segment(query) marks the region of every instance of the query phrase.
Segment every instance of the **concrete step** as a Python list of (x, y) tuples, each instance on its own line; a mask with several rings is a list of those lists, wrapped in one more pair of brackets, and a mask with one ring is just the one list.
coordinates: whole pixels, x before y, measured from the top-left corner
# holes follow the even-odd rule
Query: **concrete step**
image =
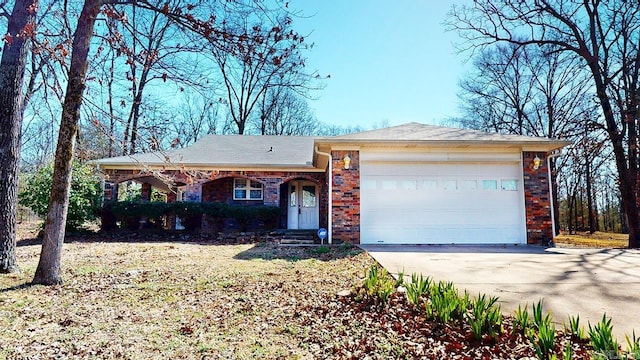
[(284, 244), (289, 245), (297, 244), (301, 245), (303, 244), (308, 245), (313, 244), (316, 242), (312, 239), (298, 239), (284, 238), (280, 240), (280, 244)]

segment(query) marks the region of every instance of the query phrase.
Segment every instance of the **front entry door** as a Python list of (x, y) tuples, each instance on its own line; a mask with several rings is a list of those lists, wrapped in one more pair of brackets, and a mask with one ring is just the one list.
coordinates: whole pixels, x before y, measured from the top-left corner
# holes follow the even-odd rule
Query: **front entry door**
[(289, 183), (288, 220), (288, 229), (317, 229), (319, 226), (319, 208), (318, 189), (317, 185), (312, 182), (296, 180)]

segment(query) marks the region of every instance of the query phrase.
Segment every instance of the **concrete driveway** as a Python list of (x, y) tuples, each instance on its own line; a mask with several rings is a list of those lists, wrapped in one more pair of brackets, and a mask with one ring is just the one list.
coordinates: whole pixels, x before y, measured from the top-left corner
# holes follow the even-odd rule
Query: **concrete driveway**
[(555, 321), (560, 324), (567, 321), (568, 315), (578, 315), (588, 332), (587, 320), (594, 324), (601, 320), (603, 313), (613, 318), (614, 332), (619, 343), (625, 344), (624, 334), (631, 335), (633, 328), (640, 336), (640, 251), (615, 249), (588, 249), (546, 248), (529, 246), (509, 246), (425, 245), (419, 246), (361, 245), (366, 251), (390, 272), (395, 274), (404, 269), (404, 274), (420, 273), (430, 276), (435, 280), (453, 281), (460, 290), (466, 289), (473, 295), (481, 292), (499, 297), (504, 314), (512, 314), (519, 304), (531, 304), (543, 298), (546, 310), (551, 310)]

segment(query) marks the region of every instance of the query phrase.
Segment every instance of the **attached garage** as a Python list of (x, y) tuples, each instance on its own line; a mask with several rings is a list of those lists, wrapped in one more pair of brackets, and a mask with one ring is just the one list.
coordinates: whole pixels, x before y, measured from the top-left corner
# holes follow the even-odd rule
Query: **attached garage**
[(361, 186), (361, 242), (365, 244), (481, 244), (504, 243), (519, 244), (526, 243), (526, 231), (521, 159), (519, 153), (489, 154), (490, 160), (483, 162), (471, 155), (448, 153), (407, 154), (397, 153), (375, 153), (362, 151), (360, 168)]
[(319, 158), (327, 158), (331, 161), (328, 167), (329, 203), (329, 240), (366, 244), (535, 244), (544, 245), (553, 240), (554, 232), (550, 163), (569, 142), (545, 138), (491, 133), (479, 131), (410, 123), (392, 127), (316, 140), (316, 153)]

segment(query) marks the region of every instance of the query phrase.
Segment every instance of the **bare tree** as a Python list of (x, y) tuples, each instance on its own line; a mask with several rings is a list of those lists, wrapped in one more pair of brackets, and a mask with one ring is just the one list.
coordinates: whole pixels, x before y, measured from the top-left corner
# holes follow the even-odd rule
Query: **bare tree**
[(637, 203), (638, 187), (638, 110), (640, 103), (638, 77), (640, 69), (640, 60), (638, 56), (640, 36), (640, 3), (620, 0), (575, 2), (570, 0), (523, 2), (516, 2), (504, 0), (478, 0), (471, 6), (453, 7), (450, 14), (449, 28), (457, 30), (470, 48), (481, 47), (498, 42), (510, 43), (521, 47), (540, 46), (549, 46), (552, 52), (570, 53), (580, 58), (590, 76), (591, 82), (601, 110), (603, 122), (599, 125), (606, 130), (615, 158), (622, 201), (629, 226), (629, 247), (634, 248), (640, 247), (640, 220)]
[(8, 19), (7, 32), (3, 39), (4, 45), (0, 62), (0, 130), (0, 181), (2, 185), (0, 192), (0, 273), (16, 272), (18, 268), (15, 255), (16, 237), (16, 211), (18, 184), (18, 176), (21, 140), (21, 128), (23, 119), (25, 98), (23, 92), (25, 73), (29, 48), (30, 40), (35, 30), (34, 20), (37, 9), (37, 2), (30, 0), (16, 0), (11, 14), (5, 11), (4, 6), (0, 7), (0, 15)]
[(240, 34), (247, 41), (227, 49), (212, 48), (211, 54), (219, 69), (226, 91), (225, 100), (227, 104), (230, 117), (238, 134), (244, 134), (254, 109), (270, 88), (288, 88), (303, 92), (309, 90), (309, 82), (314, 79), (314, 75), (304, 73), (305, 62), (301, 52), (306, 49), (303, 37), (291, 30), (292, 20), (288, 14), (283, 12), (271, 17), (263, 16), (260, 10), (251, 9), (244, 9), (246, 15), (224, 20), (226, 28), (232, 32)]
[(191, 144), (197, 141), (204, 135), (218, 133), (218, 114), (221, 104), (210, 96), (202, 95), (192, 91), (184, 93), (181, 110), (177, 116), (178, 120), (172, 123), (174, 129), (175, 135), (171, 142), (171, 147), (183, 147)]
[(268, 89), (262, 98), (256, 122), (256, 127), (260, 129), (260, 134), (265, 135), (311, 135), (316, 133), (319, 125), (316, 119), (308, 105), (307, 100), (290, 89), (285, 87), (276, 87)]
[[(576, 57), (554, 52), (549, 52), (542, 48), (523, 48), (513, 44), (499, 44), (482, 50), (475, 59), (473, 69), (469, 76), (460, 82), (461, 89), (460, 98), (463, 102), (464, 116), (457, 122), (466, 127), (503, 133), (555, 138), (576, 139), (581, 133), (586, 123), (583, 119), (598, 118), (594, 110), (595, 105), (588, 94), (590, 82), (587, 76), (580, 76), (580, 64)], [(555, 221), (559, 223), (559, 203), (557, 173), (562, 170), (555, 159), (551, 163), (551, 180)]]
[[(73, 38), (67, 88), (64, 101), (55, 158), (53, 180), (48, 211), (45, 223), (42, 250), (33, 283), (42, 284), (59, 284), (63, 281), (60, 274), (61, 264), (61, 256), (68, 205), (71, 174), (71, 167), (80, 117), (80, 109), (84, 94), (91, 42), (95, 23), (104, 6), (108, 4), (129, 4), (129, 1), (107, 0), (85, 0), (81, 13), (78, 19)], [(160, 7), (143, 0), (137, 0), (134, 5), (164, 14), (178, 25), (189, 31), (193, 31), (206, 38), (210, 44), (217, 44), (221, 49), (231, 43), (237, 49), (249, 40), (242, 34), (236, 34), (217, 28), (216, 18), (213, 13), (204, 19), (198, 18), (190, 11), (198, 7), (192, 4), (175, 4), (165, 3)], [(116, 16), (121, 13), (108, 7), (105, 16)]]

